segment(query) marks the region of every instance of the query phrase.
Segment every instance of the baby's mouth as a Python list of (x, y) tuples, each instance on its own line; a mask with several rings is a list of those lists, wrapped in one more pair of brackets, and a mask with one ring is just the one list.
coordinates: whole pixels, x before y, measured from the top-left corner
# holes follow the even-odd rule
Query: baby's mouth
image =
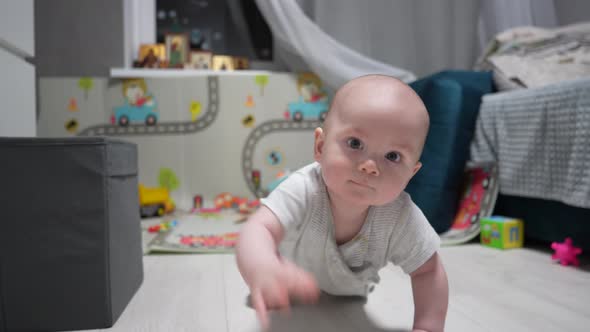
[(371, 189), (371, 188), (366, 182), (362, 181), (360, 181), (350, 180), (350, 182), (358, 186), (359, 186)]

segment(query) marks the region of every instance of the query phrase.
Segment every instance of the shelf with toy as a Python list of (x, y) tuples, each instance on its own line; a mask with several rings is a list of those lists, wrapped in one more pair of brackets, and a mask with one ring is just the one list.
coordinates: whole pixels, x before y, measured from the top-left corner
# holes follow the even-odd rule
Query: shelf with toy
[(147, 78), (166, 77), (170, 78), (181, 77), (208, 76), (216, 75), (219, 76), (247, 76), (268, 75), (272, 72), (261, 70), (234, 70), (230, 71), (216, 70), (192, 69), (185, 69), (181, 68), (177, 69), (171, 68), (159, 68), (155, 69), (149, 68), (110, 68), (110, 77), (115, 78), (126, 78), (130, 77), (141, 78)]

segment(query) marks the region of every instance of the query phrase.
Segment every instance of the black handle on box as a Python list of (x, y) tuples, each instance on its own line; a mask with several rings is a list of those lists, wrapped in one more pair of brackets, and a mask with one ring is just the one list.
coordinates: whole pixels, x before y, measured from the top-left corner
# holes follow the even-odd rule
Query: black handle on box
[(4, 306), (5, 299), (3, 295), (4, 283), (4, 276), (3, 261), (0, 255), (0, 332), (7, 332), (6, 321), (5, 308), (5, 304)]

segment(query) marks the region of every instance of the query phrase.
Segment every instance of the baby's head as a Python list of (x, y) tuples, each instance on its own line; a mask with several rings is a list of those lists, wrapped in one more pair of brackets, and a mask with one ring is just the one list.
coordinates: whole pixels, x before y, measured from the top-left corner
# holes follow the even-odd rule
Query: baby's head
[(314, 157), (321, 164), (323, 178), (327, 186), (331, 199), (349, 204), (362, 205), (381, 205), (393, 201), (405, 188), (408, 182), (421, 166), (419, 160), (429, 127), (429, 117), (423, 102), (409, 86), (395, 78), (382, 75), (367, 75), (349, 81), (336, 92), (323, 128), (317, 128), (315, 134)]

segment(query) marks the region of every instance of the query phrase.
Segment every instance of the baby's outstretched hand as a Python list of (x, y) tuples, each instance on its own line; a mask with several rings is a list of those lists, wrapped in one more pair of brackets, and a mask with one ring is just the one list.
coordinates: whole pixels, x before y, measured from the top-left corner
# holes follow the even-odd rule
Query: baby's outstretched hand
[(304, 303), (312, 303), (316, 302), (319, 296), (319, 289), (315, 280), (312, 275), (291, 262), (281, 258), (279, 267), (266, 272), (250, 285), (252, 304), (257, 313), (258, 318), (262, 326), (265, 331), (269, 326), (268, 310), (280, 310), (289, 313), (290, 299), (294, 298)]

